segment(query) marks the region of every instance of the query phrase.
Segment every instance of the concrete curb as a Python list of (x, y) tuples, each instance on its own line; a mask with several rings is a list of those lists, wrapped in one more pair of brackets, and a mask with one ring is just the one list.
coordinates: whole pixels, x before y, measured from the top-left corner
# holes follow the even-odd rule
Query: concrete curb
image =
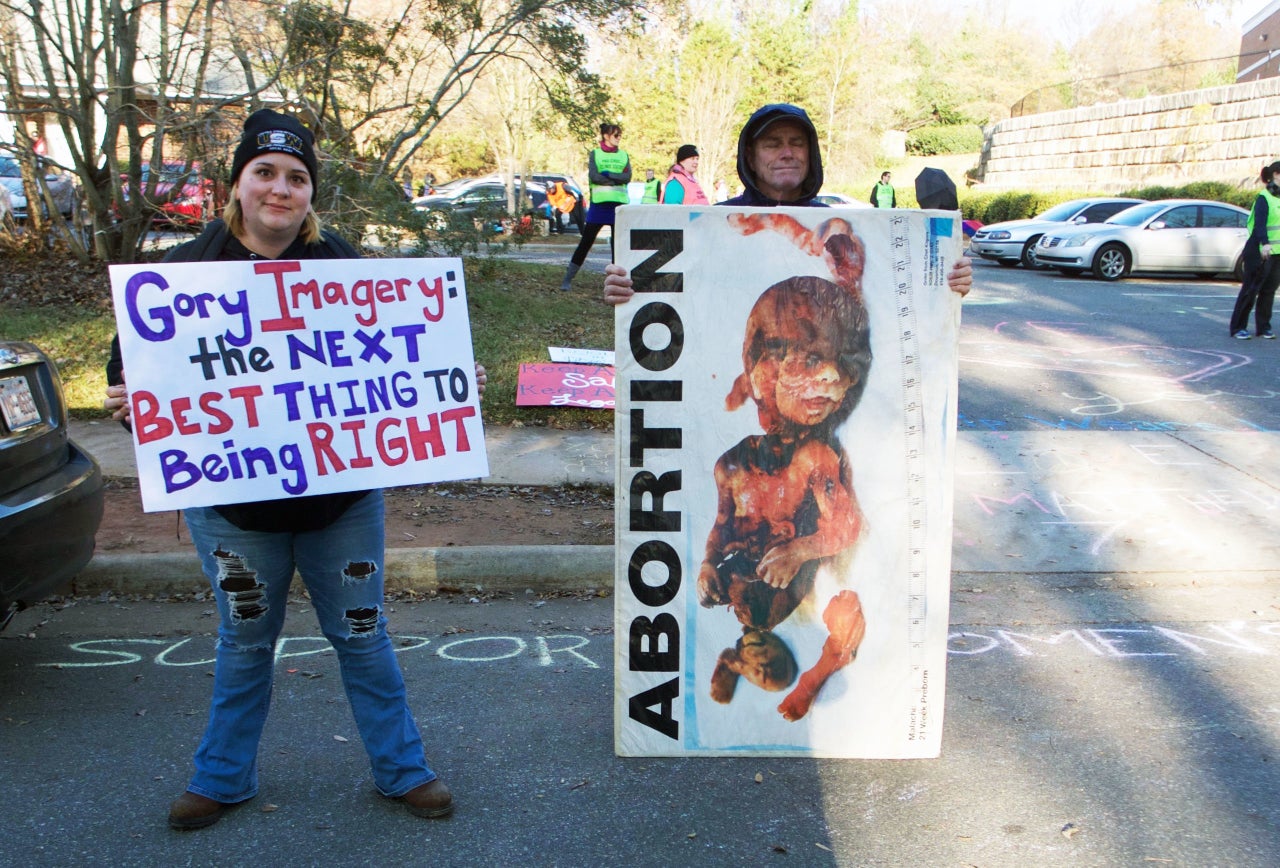
[[(494, 591), (522, 591), (528, 588), (571, 591), (613, 587), (614, 546), (541, 546), (490, 546), (386, 549), (386, 590), (390, 592), (412, 590), (423, 594), (448, 588)], [(207, 581), (193, 552), (134, 555), (97, 554), (74, 581), (76, 593), (163, 594), (207, 589)]]

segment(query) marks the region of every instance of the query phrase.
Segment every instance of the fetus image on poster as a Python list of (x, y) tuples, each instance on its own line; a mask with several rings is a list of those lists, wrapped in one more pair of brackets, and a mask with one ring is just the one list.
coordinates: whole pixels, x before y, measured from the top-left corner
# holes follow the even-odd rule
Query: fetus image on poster
[(819, 565), (855, 546), (865, 524), (852, 485), (849, 463), (835, 432), (861, 400), (871, 362), (870, 331), (861, 292), (866, 249), (847, 222), (835, 217), (810, 230), (786, 214), (729, 215), (730, 225), (744, 235), (765, 231), (776, 232), (825, 262), (833, 279), (808, 276), (792, 277), (770, 286), (755, 303), (747, 320), (742, 351), (743, 368), (725, 401), (729, 411), (753, 401), (763, 433), (748, 436), (720, 456), (714, 469), (718, 508), (696, 584), (702, 607), (727, 606), (739, 620), (743, 634), (734, 647), (721, 651), (711, 678), (710, 695), (718, 703), (730, 703), (741, 678), (766, 691), (791, 690), (777, 707), (784, 719), (797, 722), (808, 713), (828, 678), (853, 661), (866, 629), (860, 600), (853, 590), (841, 590), (827, 602), (821, 616), (828, 633), (815, 666), (800, 674), (795, 654), (773, 631), (812, 595)]

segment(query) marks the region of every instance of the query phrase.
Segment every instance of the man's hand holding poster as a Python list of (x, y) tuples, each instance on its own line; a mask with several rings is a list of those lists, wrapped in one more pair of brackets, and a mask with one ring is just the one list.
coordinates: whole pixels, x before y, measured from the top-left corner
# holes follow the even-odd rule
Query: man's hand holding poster
[(488, 473), (461, 261), (455, 258), (173, 263), (112, 266), (110, 270), (144, 507), (148, 511), (253, 501), (484, 476)]
[(620, 755), (757, 754), (890, 758), (936, 756), (940, 748), (948, 614), (959, 297), (948, 290), (944, 276), (961, 251), (958, 220), (928, 212), (799, 208), (743, 209), (667, 207), (622, 208), (618, 215), (618, 263), (629, 270), (637, 294), (616, 312), (617, 481), (615, 745)]

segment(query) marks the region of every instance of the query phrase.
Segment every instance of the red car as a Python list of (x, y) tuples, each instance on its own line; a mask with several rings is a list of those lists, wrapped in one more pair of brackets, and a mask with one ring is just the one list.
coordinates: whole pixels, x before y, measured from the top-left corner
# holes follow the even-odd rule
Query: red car
[(156, 203), (155, 221), (182, 226), (199, 226), (218, 216), (226, 200), (225, 185), (202, 176), (200, 163), (193, 163), (188, 167), (185, 163), (171, 162), (162, 164), (153, 180), (151, 164), (145, 164), (141, 167), (143, 188), (149, 195), (150, 200)]

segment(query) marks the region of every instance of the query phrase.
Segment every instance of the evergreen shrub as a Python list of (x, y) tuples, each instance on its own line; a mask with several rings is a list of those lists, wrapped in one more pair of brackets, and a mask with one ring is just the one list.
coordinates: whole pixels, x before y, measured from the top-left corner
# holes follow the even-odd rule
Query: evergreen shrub
[(961, 191), (959, 197), (961, 212), (966, 219), (974, 219), (987, 224), (1034, 217), (1056, 204), (1074, 199), (1112, 195), (1155, 201), (1174, 198), (1192, 198), (1223, 202), (1250, 209), (1258, 191), (1220, 182), (1193, 182), (1181, 187), (1155, 186), (1123, 191), (1118, 193), (1079, 190), (1031, 191), (1005, 191), (994, 193), (975, 191)]
[(959, 125), (933, 125), (919, 128), (907, 134), (906, 151), (910, 155), (928, 156), (951, 154), (975, 153), (982, 149), (984, 141), (983, 133), (980, 127), (970, 124)]

